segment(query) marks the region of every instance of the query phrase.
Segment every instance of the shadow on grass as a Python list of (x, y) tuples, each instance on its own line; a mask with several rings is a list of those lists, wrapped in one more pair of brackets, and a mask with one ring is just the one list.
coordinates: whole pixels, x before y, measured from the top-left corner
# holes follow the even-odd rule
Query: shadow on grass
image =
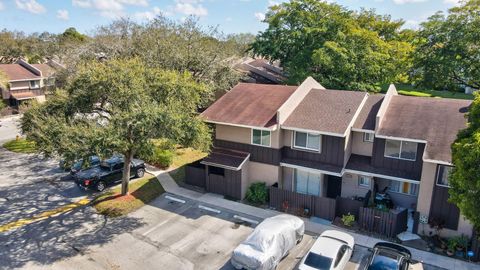
[(165, 191), (155, 176), (145, 179), (140, 179), (133, 183), (131, 183), (129, 188), (131, 192), (129, 194), (122, 196), (118, 187), (96, 198), (92, 203), (99, 213), (111, 217), (118, 217), (129, 213), (152, 201)]

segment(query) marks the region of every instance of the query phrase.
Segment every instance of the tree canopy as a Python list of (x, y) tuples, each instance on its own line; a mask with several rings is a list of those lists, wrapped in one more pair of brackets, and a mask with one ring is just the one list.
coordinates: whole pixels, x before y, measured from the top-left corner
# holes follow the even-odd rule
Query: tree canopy
[(411, 33), (407, 30), (401, 30), (404, 21), (396, 21), (387, 16), (381, 16), (370, 10), (362, 10), (358, 12), (351, 11), (339, 5), (315, 0), (292, 0), (292, 1), (272, 6), (266, 16), (265, 21), (268, 25), (267, 29), (259, 34), (252, 46), (253, 52), (272, 60), (280, 60), (290, 77), (290, 83), (298, 83), (304, 80), (307, 76), (311, 76), (329, 88), (348, 89), (377, 90), (381, 83), (401, 82), (406, 80), (409, 67), (410, 56), (413, 48), (409, 40)]
[(461, 212), (475, 227), (479, 232), (480, 230), (480, 141), (480, 94), (477, 93), (475, 98), (469, 110), (468, 117), (468, 127), (459, 133), (456, 141), (452, 146), (452, 156), (454, 167), (449, 179), (449, 183), (451, 187), (449, 191), (451, 201), (457, 205)]
[(159, 138), (166, 138), (177, 144), (204, 149), (209, 147), (209, 130), (203, 122), (196, 117), (199, 104), (209, 88), (202, 84), (196, 82), (188, 72), (182, 73), (147, 67), (138, 57), (128, 60), (113, 60), (105, 62), (92, 61), (80, 66), (68, 86), (66, 92), (59, 91), (55, 96), (43, 104), (34, 106), (26, 112), (21, 121), (21, 129), (28, 139), (35, 141), (40, 152), (48, 156), (59, 155), (68, 160), (83, 158), (96, 154), (106, 157), (114, 153), (123, 154), (125, 162), (121, 193), (126, 194), (130, 172), (130, 162), (134, 156), (153, 150), (152, 139)]
[(419, 83), (426, 87), (437, 89), (456, 89), (460, 86), (468, 86), (476, 89), (480, 88), (480, 48), (478, 44), (480, 37), (480, 0), (472, 0), (463, 2), (460, 6), (450, 9), (447, 16), (440, 12), (430, 17), (426, 22), (422, 23), (421, 29), (418, 33), (418, 46), (415, 53), (414, 70), (414, 75)]

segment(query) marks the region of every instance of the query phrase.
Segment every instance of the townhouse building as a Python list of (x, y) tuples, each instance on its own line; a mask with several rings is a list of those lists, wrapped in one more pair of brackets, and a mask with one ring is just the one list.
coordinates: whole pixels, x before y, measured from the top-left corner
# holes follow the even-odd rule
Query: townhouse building
[(8, 86), (4, 89), (0, 89), (2, 93), (2, 99), (7, 100), (10, 106), (19, 106), (23, 101), (35, 99), (40, 102), (45, 101), (45, 92), (46, 88), (54, 86), (55, 82), (54, 75), (57, 67), (61, 66), (53, 61), (51, 64), (31, 64), (21, 59), (14, 64), (0, 64), (0, 71), (6, 75), (8, 79)]
[(408, 209), (413, 224), (409, 224), (410, 230), (419, 234), (427, 234), (433, 230), (427, 223), (440, 219), (444, 226), (444, 236), (461, 234), (472, 235), (472, 226), (461, 214), (456, 206), (448, 202), (448, 172), (452, 169), (451, 146), (459, 130), (466, 127), (466, 114), (472, 101), (400, 96), (392, 84), (386, 94), (371, 94), (364, 92), (326, 89), (312, 78), (308, 78), (299, 86), (287, 86), (240, 83), (209, 107), (201, 116), (205, 121), (215, 126), (214, 146), (211, 152), (201, 163), (206, 172), (201, 176), (187, 175), (191, 181), (201, 186), (206, 186), (208, 191), (219, 193), (238, 199), (244, 198), (247, 189), (252, 183), (263, 182), (278, 189), (321, 198), (375, 198), (376, 194), (388, 194), (393, 208)]

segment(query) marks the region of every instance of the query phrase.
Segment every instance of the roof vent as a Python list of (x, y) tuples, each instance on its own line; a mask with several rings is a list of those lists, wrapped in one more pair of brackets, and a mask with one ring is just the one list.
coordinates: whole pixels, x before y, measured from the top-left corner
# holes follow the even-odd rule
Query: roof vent
[(346, 111), (347, 115), (349, 113), (351, 113), (351, 109), (349, 108), (347, 112)]

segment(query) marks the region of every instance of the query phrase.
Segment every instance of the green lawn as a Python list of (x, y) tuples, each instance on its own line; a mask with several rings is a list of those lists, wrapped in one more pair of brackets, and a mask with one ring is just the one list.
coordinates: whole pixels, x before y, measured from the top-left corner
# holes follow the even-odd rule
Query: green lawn
[(5, 143), (4, 145), (3, 143), (3, 147), (10, 151), (18, 153), (35, 153), (37, 149), (36, 148), (35, 143), (22, 138), (20, 138)]
[[(410, 85), (404, 85), (398, 84), (400, 85), (396, 85), (399, 95), (411, 96), (426, 97), (445, 98), (460, 99), (464, 99), (473, 100), (474, 96), (470, 94), (466, 94), (461, 92), (443, 91), (434, 90), (418, 89)], [(386, 92), (388, 86), (382, 87), (382, 92)]]
[(160, 195), (165, 192), (163, 188), (155, 176), (146, 173), (143, 178), (132, 181), (129, 185), (129, 195), (123, 196), (120, 195), (121, 191), (121, 186), (116, 187), (107, 191), (95, 199), (93, 204), (95, 209), (101, 214), (111, 217), (118, 217), (129, 213), (139, 208), (148, 203)]
[(170, 176), (177, 182), (184, 182), (185, 178), (185, 165), (192, 163), (205, 157), (208, 154), (191, 148), (180, 148), (175, 151), (175, 153), (172, 165), (170, 167)]

